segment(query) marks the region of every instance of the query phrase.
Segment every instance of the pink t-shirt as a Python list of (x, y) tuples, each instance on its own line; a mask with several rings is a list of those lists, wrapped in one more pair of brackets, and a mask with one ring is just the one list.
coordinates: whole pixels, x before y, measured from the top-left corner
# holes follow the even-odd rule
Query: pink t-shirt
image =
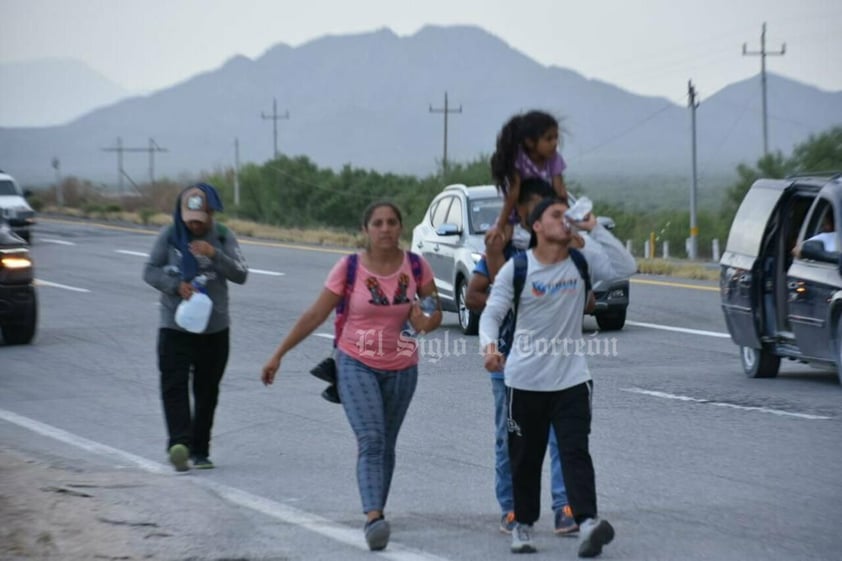
[[(375, 274), (366, 269), (359, 257), (354, 286), (346, 312), (346, 321), (337, 346), (340, 350), (372, 368), (382, 370), (403, 370), (418, 363), (417, 344), (415, 338), (400, 334), (408, 319), (411, 305), (418, 291), (408, 256), (405, 251), (403, 264), (395, 273), (385, 276)], [(343, 258), (331, 269), (324, 286), (335, 294), (344, 295), (347, 258)], [(434, 279), (430, 265), (421, 257), (421, 284), (426, 285)]]

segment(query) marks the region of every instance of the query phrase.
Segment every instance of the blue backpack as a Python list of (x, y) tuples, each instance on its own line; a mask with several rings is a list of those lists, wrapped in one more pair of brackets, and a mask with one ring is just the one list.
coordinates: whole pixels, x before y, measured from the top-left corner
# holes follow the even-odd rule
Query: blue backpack
[[(498, 341), (498, 350), (507, 357), (511, 349), (517, 322), (517, 313), (521, 294), (523, 290), (527, 274), (528, 260), (525, 252), (519, 252), (512, 257), (514, 264), (513, 289), (513, 305), (501, 324)], [(569, 253), (585, 284), (585, 313), (590, 313), (596, 303), (593, 299), (592, 288), (587, 260), (581, 252), (574, 248), (570, 248)]]

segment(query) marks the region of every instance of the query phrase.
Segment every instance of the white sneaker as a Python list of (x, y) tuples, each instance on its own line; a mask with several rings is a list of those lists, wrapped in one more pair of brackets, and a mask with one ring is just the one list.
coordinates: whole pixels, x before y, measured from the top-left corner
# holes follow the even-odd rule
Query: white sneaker
[(588, 518), (580, 524), (579, 530), (580, 538), (580, 543), (578, 556), (584, 558), (589, 558), (597, 556), (602, 552), (602, 548), (613, 540), (614, 536), (614, 530), (610, 523), (605, 520), (597, 518)]
[(532, 525), (521, 524), (517, 523), (512, 532), (512, 536), (511, 553), (533, 553), (537, 551), (532, 538), (533, 530)]

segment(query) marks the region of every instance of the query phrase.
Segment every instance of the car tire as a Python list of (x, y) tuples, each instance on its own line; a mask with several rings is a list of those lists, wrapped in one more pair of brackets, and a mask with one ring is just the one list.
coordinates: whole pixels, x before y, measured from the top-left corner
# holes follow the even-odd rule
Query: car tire
[(477, 335), (479, 330), (479, 323), (480, 315), (468, 309), (465, 303), (467, 292), (467, 282), (460, 278), (457, 285), (456, 296), (456, 305), (459, 324), (464, 335)]
[(749, 378), (772, 378), (777, 376), (780, 364), (780, 357), (763, 348), (759, 349), (755, 349), (750, 347), (742, 346), (740, 349), (741, 362), (745, 373)]
[(626, 319), (626, 310), (624, 309), (619, 311), (603, 312), (595, 315), (595, 318), (600, 330), (605, 331), (617, 331), (623, 329)]
[(36, 331), (37, 319), (37, 300), (34, 292), (31, 301), (24, 313), (23, 319), (16, 322), (3, 324), (1, 329), (4, 342), (9, 345), (20, 345), (29, 344), (34, 337)]

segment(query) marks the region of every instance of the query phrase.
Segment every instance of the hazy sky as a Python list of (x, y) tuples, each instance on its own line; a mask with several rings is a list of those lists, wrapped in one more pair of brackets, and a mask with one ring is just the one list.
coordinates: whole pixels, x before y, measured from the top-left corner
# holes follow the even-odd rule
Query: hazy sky
[(663, 96), (679, 101), (685, 96), (687, 80), (692, 79), (703, 99), (727, 84), (759, 73), (760, 57), (742, 56), (742, 45), (747, 42), (749, 50), (759, 51), (762, 22), (767, 22), (767, 50), (776, 51), (786, 42), (786, 56), (767, 58), (768, 70), (833, 91), (842, 91), (842, 0), (427, 0), (411, 2), (396, 0), (130, 0), (0, 0), (0, 63), (50, 57), (78, 58), (111, 80), (132, 91), (148, 91), (162, 88), (217, 66), (238, 53), (254, 59), (278, 42), (296, 46), (324, 35), (366, 32), (387, 26), (401, 36), (412, 34), (426, 24), (473, 24), (485, 29), (540, 63), (568, 68), (637, 93)]

